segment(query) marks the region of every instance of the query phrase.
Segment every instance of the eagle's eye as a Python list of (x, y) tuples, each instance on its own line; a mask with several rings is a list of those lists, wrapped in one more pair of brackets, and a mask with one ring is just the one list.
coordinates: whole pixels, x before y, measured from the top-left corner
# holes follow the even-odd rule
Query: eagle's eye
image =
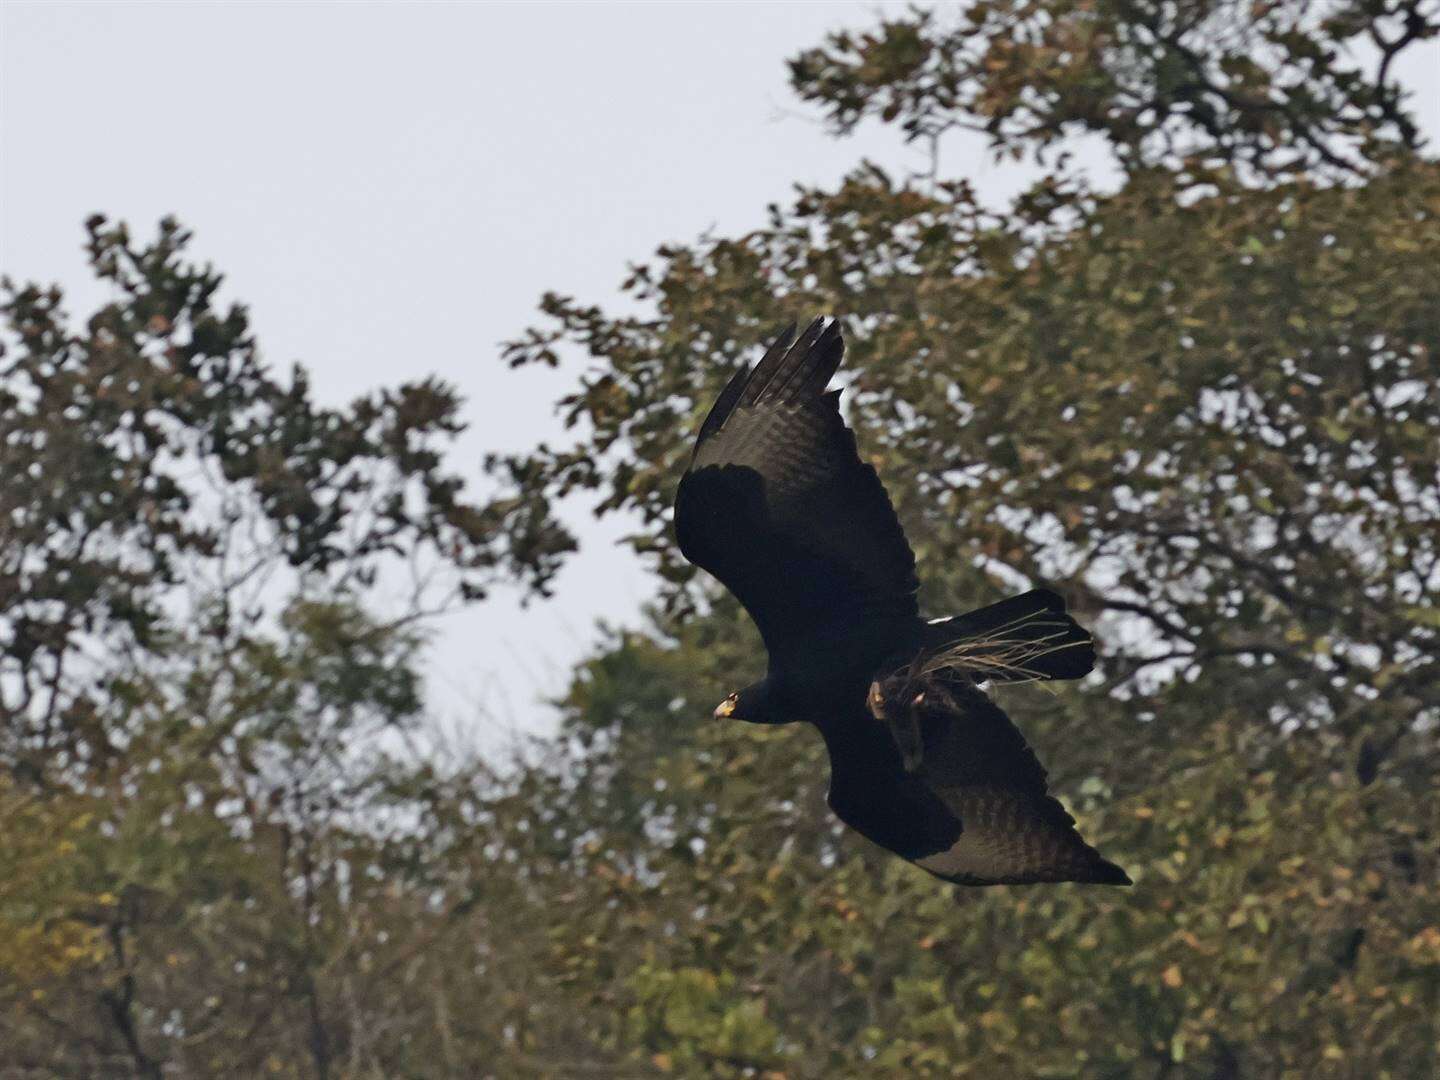
[(728, 718), (733, 715), (738, 699), (738, 693), (730, 693), (725, 699), (714, 711), (714, 718)]

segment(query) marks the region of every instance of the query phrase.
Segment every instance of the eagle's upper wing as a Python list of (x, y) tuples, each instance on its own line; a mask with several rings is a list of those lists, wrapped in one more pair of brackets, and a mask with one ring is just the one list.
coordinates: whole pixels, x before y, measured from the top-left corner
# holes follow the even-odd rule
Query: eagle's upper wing
[[(1069, 881), (1129, 885), (1125, 871), (1105, 859), (1079, 836), (1073, 818), (1047, 791), (1045, 771), (1010, 718), (978, 688), (961, 677), (879, 694), (872, 690), (870, 723), (889, 724), (902, 775), (887, 796), (880, 784), (866, 803), (864, 791), (832, 792), (831, 803), (851, 825), (864, 833), (866, 813), (885, 815), (899, 805), (907, 818), (885, 835), (872, 836), (935, 875), (958, 884), (977, 885)], [(888, 808), (874, 804), (873, 799), (892, 798)]]
[(917, 582), (913, 554), (875, 470), (859, 460), (854, 436), (838, 413), (839, 391), (824, 390), (844, 354), (839, 326), (817, 318), (795, 342), (793, 326), (780, 336), (753, 369), (742, 369), (728, 383), (701, 427), (692, 462), (680, 484), (675, 503), (675, 529), (682, 553), (728, 586), (750, 613), (772, 653), (833, 616), (915, 615)]

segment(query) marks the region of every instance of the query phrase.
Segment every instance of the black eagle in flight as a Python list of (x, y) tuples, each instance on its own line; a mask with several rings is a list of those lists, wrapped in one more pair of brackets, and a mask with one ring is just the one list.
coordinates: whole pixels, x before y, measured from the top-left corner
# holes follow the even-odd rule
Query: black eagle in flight
[(812, 722), (824, 737), (831, 763), (830, 807), (849, 827), (946, 881), (974, 885), (1069, 881), (1129, 885), (1126, 873), (1084, 842), (1063, 807), (1047, 794), (1046, 773), (1009, 717), (978, 687), (977, 683), (1082, 678), (1096, 659), (1090, 635), (1069, 616), (1059, 595), (1041, 588), (957, 617), (927, 621), (918, 613), (915, 559), (879, 477), (858, 455), (855, 438), (840, 416), (839, 391), (826, 389), (843, 356), (839, 323), (816, 319), (796, 341), (794, 325), (780, 335), (754, 368), (743, 368), (730, 380), (702, 424), (692, 460), (675, 497), (675, 527), (681, 552), (733, 591), (759, 628), (769, 655), (768, 675), (724, 700), (715, 715), (759, 723)]

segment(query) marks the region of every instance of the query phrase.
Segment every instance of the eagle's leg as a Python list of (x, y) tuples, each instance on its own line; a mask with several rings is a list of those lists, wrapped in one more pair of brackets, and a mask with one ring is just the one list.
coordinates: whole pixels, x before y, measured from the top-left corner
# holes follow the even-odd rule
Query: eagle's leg
[(892, 708), (887, 701), (881, 681), (872, 682), (867, 699), (868, 707), (875, 718), (888, 726), (900, 752), (903, 766), (907, 772), (917, 772), (922, 762), (922, 751), (921, 714), (925, 700), (925, 692), (916, 693), (905, 706)]

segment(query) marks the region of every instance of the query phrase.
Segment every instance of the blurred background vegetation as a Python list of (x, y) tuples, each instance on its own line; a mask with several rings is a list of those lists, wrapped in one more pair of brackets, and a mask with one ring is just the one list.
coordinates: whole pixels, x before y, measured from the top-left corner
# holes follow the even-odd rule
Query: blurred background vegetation
[[(583, 355), (584, 376), (561, 403), (575, 441), (487, 461), (492, 496), (472, 501), (443, 460), (464, 408), (445, 384), (419, 380), (333, 410), (314, 403), (304, 374), (262, 364), (243, 309), (214, 304), (219, 274), (189, 261), (180, 224), (143, 238), (98, 216), (88, 223), (90, 263), (114, 299), (82, 320), (44, 286), (5, 283), (0, 416), (0, 1076), (535, 1076), (1420, 1077), (1440, 1074), (1440, 663), (1440, 173), (1390, 72), (1397, 54), (1435, 45), (1440, 6), (1419, 0), (1020, 0), (914, 14), (833, 35), (791, 62), (792, 87), (841, 134), (874, 116), (928, 146), (956, 127), (985, 132), (996, 154), (1038, 161), (1045, 175), (1003, 212), (980, 205), (958, 161), (902, 178), (863, 163), (835, 190), (800, 190), (757, 231), (664, 249), (630, 271), (631, 315), (548, 295), (538, 325), (503, 358), (517, 368)], [(763, 653), (742, 611), (678, 560), (666, 514), (696, 424), (723, 380), (777, 324), (817, 312), (838, 314), (850, 340), (848, 415), (893, 495), (926, 574), (925, 607), (948, 614), (1042, 581), (1063, 590), (1103, 643), (1101, 668), (1080, 688), (1002, 691), (1088, 836), (1136, 878), (1134, 889), (950, 888), (842, 831), (824, 809), (824, 753), (814, 732), (706, 723), (715, 701), (760, 668)], [(655, 599), (644, 628), (608, 631), (573, 677), (559, 734), (491, 763), (455, 750), (426, 719), (417, 662), (432, 616), (508, 582), (542, 593), (574, 544), (557, 505), (578, 491), (634, 524), (630, 541), (654, 569)], [(1112, 155), (1119, 181), (1097, 189), (1071, 157), (1081, 143)]]

